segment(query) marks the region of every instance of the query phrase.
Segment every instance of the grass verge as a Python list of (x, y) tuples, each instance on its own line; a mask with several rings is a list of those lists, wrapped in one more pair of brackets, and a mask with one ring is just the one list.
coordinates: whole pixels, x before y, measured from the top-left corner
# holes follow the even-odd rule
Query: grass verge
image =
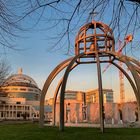
[(87, 128), (69, 127), (65, 128), (65, 131), (63, 132), (59, 132), (59, 128), (57, 127), (50, 127), (46, 126), (45, 128), (41, 129), (38, 126), (38, 124), (18, 124), (14, 125), (0, 125), (0, 140), (93, 140), (91, 139), (96, 140), (140, 140), (140, 128), (106, 128), (104, 134), (102, 134), (98, 128)]

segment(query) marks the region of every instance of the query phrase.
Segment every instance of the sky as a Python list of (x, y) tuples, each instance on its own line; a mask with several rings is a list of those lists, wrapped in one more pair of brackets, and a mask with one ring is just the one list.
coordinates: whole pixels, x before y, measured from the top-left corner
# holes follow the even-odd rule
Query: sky
[[(71, 57), (70, 55), (66, 55), (63, 51), (63, 48), (62, 50), (50, 51), (50, 49), (49, 49), (54, 42), (49, 42), (47, 38), (56, 34), (56, 29), (49, 31), (50, 30), (46, 31), (37, 30), (37, 28), (43, 27), (47, 27), (45, 23), (41, 22), (35, 29), (36, 30), (31, 30), (26, 32), (22, 32), (20, 37), (19, 37), (14, 40), (14, 44), (20, 49), (18, 51), (5, 48), (6, 49), (0, 48), (1, 52), (4, 52), (2, 56), (6, 59), (11, 66), (12, 68), (12, 73), (17, 73), (18, 69), (21, 68), (23, 69), (23, 73), (31, 77), (35, 80), (38, 85), (40, 89), (42, 89), (45, 82), (45, 81), (53, 69), (61, 62)], [(96, 64), (92, 64), (88, 65), (81, 65), (75, 68), (70, 74), (69, 79), (68, 77), (67, 89), (76, 90), (80, 90), (85, 91), (90, 89), (94, 89), (98, 87), (97, 81), (97, 77)], [(114, 92), (115, 101), (119, 101), (119, 73), (117, 69), (112, 66), (111, 66), (105, 74), (103, 74), (103, 88), (111, 88), (115, 91)], [(134, 100), (134, 94), (127, 80), (125, 78), (125, 87), (126, 99), (129, 101)], [(64, 72), (63, 70), (63, 72), (59, 74), (52, 84), (47, 94), (46, 98), (48, 98), (52, 97), (56, 86), (59, 80), (62, 76)], [(25, 23), (27, 25), (33, 24), (33, 21), (26, 20)], [(71, 37), (71, 41), (75, 42), (74, 41), (75, 35), (76, 37), (76, 31)], [(105, 23), (107, 23), (108, 19), (106, 17)], [(63, 27), (59, 27), (61, 31)], [(105, 65), (101, 67), (105, 67)]]
[[(20, 47), (24, 48), (25, 50), (18, 51), (10, 50), (5, 56), (9, 64), (11, 65), (12, 69), (12, 73), (17, 73), (18, 69), (21, 68), (23, 69), (23, 73), (26, 74), (34, 79), (38, 85), (40, 89), (42, 89), (45, 82), (45, 81), (51, 72), (58, 64), (72, 56), (70, 56), (66, 55), (56, 51), (57, 52), (50, 52), (46, 50), (47, 45), (47, 41), (42, 39), (41, 34), (36, 35), (38, 36), (34, 35), (33, 36), (27, 39), (18, 39), (18, 43)], [(97, 77), (96, 64), (91, 64), (87, 65), (81, 65), (76, 67), (70, 74), (67, 85), (67, 90), (71, 89), (72, 90), (77, 90), (86, 91), (90, 89), (94, 89), (98, 87), (97, 81)], [(119, 101), (119, 73), (117, 69), (112, 66), (103, 75), (103, 88), (112, 88), (114, 91), (114, 97), (115, 101)], [(63, 75), (64, 71), (59, 74), (50, 87), (49, 91), (47, 94), (46, 98), (48, 98), (52, 97), (58, 82), (62, 75)], [(130, 89), (125, 92), (128, 92), (126, 97), (127, 101), (134, 100), (133, 92), (127, 80), (126, 80), (125, 84), (126, 88), (124, 89)], [(104, 69), (105, 65), (101, 67)]]

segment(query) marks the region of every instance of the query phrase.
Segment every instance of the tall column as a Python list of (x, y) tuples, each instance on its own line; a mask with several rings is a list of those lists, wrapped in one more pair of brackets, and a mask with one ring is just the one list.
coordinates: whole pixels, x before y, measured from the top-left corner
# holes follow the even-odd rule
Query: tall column
[(102, 84), (101, 69), (100, 65), (100, 61), (98, 51), (96, 54), (97, 63), (97, 67), (98, 79), (98, 83), (99, 97), (99, 101), (100, 115), (100, 127), (102, 134), (104, 131), (104, 114), (103, 99)]
[(11, 105), (12, 109), (11, 107), (12, 115), (12, 120), (14, 117), (14, 107), (15, 106)]

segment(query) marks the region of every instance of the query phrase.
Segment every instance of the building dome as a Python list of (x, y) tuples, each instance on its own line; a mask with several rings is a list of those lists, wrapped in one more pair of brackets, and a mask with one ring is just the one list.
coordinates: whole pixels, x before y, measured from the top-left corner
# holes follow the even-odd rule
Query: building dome
[(22, 69), (19, 69), (18, 74), (15, 74), (7, 78), (3, 84), (2, 89), (2, 93), (0, 93), (1, 95), (2, 96), (14, 98), (26, 98), (26, 100), (39, 100), (40, 94), (40, 89), (38, 87), (37, 83), (30, 77), (24, 74), (22, 74)]
[(15, 74), (6, 79), (3, 85), (6, 86), (22, 86), (33, 87), (38, 88), (38, 87), (35, 81), (30, 77), (26, 75), (22, 74)]

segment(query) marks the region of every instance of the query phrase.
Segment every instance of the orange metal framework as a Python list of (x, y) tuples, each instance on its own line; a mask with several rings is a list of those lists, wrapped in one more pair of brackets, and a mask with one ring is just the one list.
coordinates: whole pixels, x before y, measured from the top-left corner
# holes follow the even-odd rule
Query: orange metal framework
[[(84, 53), (87, 55), (83, 57), (86, 58), (95, 58), (96, 56), (91, 54), (92, 52), (103, 51), (110, 51), (114, 52), (115, 50), (115, 45), (114, 36), (112, 30), (109, 26), (105, 24), (100, 22), (92, 21), (92, 22), (85, 25), (80, 29), (76, 37), (75, 44), (75, 55), (82, 54), (80, 53)], [(95, 61), (88, 61), (86, 59), (86, 62), (81, 60), (83, 59), (82, 58), (77, 60), (78, 63), (88, 63), (97, 62)], [(110, 58), (106, 60), (109, 61), (111, 61), (111, 59), (110, 55), (105, 55), (107, 54), (101, 55), (99, 53), (99, 57), (108, 57)], [(102, 63), (102, 60), (101, 61)], [(104, 60), (103, 61), (104, 63)]]
[[(115, 51), (115, 43), (113, 33), (111, 28), (107, 25), (101, 22), (92, 21), (92, 22), (85, 25), (81, 28), (76, 37), (75, 44), (75, 56), (60, 63), (51, 73), (47, 79), (43, 87), (43, 88), (40, 101), (40, 122), (39, 120), (40, 127), (44, 127), (44, 104), (45, 96), (51, 83), (56, 76), (64, 69), (66, 68), (66, 69), (62, 78), (62, 79), (58, 85), (55, 92), (54, 107), (54, 112), (55, 110), (56, 97), (60, 88), (60, 123), (59, 127), (60, 131), (64, 131), (64, 100), (65, 92), (67, 81), (70, 71), (71, 71), (79, 64), (97, 63), (98, 86), (99, 90), (99, 94), (100, 116), (100, 128), (103, 133), (104, 131), (104, 113), (103, 100), (102, 85), (102, 81), (101, 66), (100, 68), (101, 63), (111, 63), (120, 70), (121, 70), (126, 77), (130, 83), (132, 87), (136, 97), (138, 106), (139, 120), (140, 122), (140, 76), (139, 78), (140, 70), (140, 63), (136, 60), (130, 57), (121, 54)], [(123, 62), (130, 71), (133, 77), (133, 81), (126, 71), (113, 61), (116, 60)], [(55, 115), (53, 118), (55, 119)], [(132, 38), (127, 38), (130, 39)]]

